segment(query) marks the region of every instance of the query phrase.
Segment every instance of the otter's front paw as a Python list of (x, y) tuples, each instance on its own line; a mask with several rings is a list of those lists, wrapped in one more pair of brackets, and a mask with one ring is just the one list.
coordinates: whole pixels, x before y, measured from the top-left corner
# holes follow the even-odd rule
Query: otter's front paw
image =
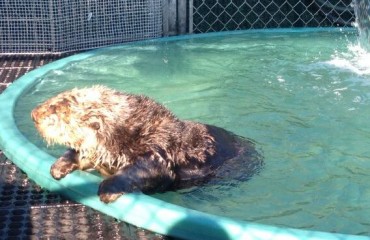
[(118, 199), (122, 194), (123, 196), (123, 193), (115, 193), (117, 194), (111, 193), (100, 193), (99, 195), (100, 201), (104, 202), (105, 203), (109, 203), (113, 202)]
[(77, 169), (78, 169), (78, 165), (70, 160), (64, 157), (60, 157), (52, 166), (50, 170), (50, 172), (53, 178), (57, 180), (59, 180), (64, 177), (68, 174)]
[(125, 191), (123, 191), (124, 187), (123, 188), (122, 182), (118, 181), (118, 179), (113, 177), (114, 178), (109, 178), (102, 181), (99, 187), (98, 194), (100, 198), (101, 201), (105, 203), (109, 203), (114, 201), (119, 198), (119, 197), (125, 193)]

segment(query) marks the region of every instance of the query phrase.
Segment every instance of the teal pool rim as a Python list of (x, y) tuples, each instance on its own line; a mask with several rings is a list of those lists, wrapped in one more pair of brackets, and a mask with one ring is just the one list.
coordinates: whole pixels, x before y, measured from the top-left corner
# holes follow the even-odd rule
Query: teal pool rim
[[(93, 208), (117, 219), (160, 234), (189, 239), (327, 239), (370, 239), (369, 237), (286, 228), (264, 225), (217, 216), (189, 209), (172, 204), (138, 193), (124, 195), (115, 202), (110, 204), (105, 204), (100, 201), (96, 194), (101, 177), (86, 172), (76, 171), (60, 181), (54, 180), (49, 173), (50, 167), (54, 161), (54, 157), (43, 151), (30, 142), (26, 138), (17, 128), (13, 114), (18, 98), (35, 85), (38, 79), (48, 72), (54, 70), (59, 69), (71, 62), (79, 61), (98, 54), (105, 49), (113, 49), (119, 46), (112, 46), (81, 53), (56, 61), (34, 70), (23, 76), (10, 85), (0, 96), (0, 145), (5, 155), (21, 169), (34, 181), (42, 187)], [(197, 38), (224, 36), (239, 34), (279, 33), (283, 34), (290, 33), (339, 32), (355, 32), (355, 29), (347, 28), (310, 28), (308, 29), (285, 29), (263, 30), (250, 30), (170, 37), (124, 44), (120, 45), (119, 48), (128, 48), (142, 44), (149, 44), (161, 41), (187, 40)], [(24, 116), (29, 118), (29, 112)]]

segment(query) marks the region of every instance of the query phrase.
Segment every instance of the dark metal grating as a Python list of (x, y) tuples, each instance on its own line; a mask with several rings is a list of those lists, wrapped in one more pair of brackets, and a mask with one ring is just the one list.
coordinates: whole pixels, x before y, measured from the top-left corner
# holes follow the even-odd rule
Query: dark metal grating
[(16, 79), (33, 69), (55, 60), (61, 57), (63, 55), (56, 55), (52, 56), (44, 55), (34, 56), (0, 56), (0, 93), (10, 84)]
[[(168, 237), (163, 236), (144, 230), (140, 229), (126, 223), (116, 221), (115, 219), (83, 205), (72, 201), (67, 200), (60, 196), (42, 189), (25, 175), (22, 171), (9, 160), (5, 156), (0, 149), (0, 239), (159, 239), (171, 239)], [(4, 57), (0, 57), (0, 93), (17, 78), (31, 70), (61, 57), (62, 56), (48, 56), (36, 56), (18, 57), (12, 56)]]

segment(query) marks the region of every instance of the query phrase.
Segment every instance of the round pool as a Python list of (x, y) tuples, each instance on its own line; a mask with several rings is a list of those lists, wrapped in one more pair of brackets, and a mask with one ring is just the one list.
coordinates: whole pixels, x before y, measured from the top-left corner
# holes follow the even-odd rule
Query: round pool
[[(120, 219), (141, 227), (164, 234), (181, 237), (198, 238), (284, 238), (322, 238), (359, 237), (370, 235), (369, 204), (370, 160), (369, 139), (370, 69), (368, 62), (370, 55), (358, 46), (356, 31), (336, 29), (305, 29), (301, 30), (250, 31), (220, 33), (168, 38), (122, 45), (81, 53), (55, 62), (35, 70), (18, 80), (0, 96), (0, 143), (6, 155), (40, 185)], [(264, 169), (247, 181), (233, 180), (153, 195), (129, 194), (108, 205), (100, 203), (96, 195), (97, 187), (101, 178), (96, 174), (77, 171), (61, 181), (56, 181), (49, 176), (49, 169), (55, 158), (64, 151), (63, 147), (47, 147), (37, 133), (30, 118), (30, 111), (38, 104), (62, 91), (76, 87), (89, 86), (99, 84), (127, 92), (147, 95), (171, 109), (179, 118), (197, 121), (218, 126), (254, 141), (264, 160)]]

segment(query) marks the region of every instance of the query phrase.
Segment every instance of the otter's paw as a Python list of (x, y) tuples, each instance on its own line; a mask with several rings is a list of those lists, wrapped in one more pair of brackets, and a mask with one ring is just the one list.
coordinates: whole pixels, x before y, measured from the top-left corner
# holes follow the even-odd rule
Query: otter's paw
[(50, 172), (53, 178), (57, 180), (59, 180), (78, 168), (78, 165), (70, 160), (64, 157), (60, 157), (52, 166), (50, 170)]
[(100, 200), (105, 203), (109, 203), (113, 202), (118, 199), (122, 194), (123, 196), (123, 193), (115, 193), (117, 194), (111, 193), (101, 193), (99, 196)]
[(117, 179), (111, 178), (110, 178), (103, 180), (99, 187), (98, 194), (100, 198), (101, 201), (105, 203), (109, 203), (114, 201), (124, 194), (124, 191), (121, 189), (123, 189), (119, 181), (114, 181)]

